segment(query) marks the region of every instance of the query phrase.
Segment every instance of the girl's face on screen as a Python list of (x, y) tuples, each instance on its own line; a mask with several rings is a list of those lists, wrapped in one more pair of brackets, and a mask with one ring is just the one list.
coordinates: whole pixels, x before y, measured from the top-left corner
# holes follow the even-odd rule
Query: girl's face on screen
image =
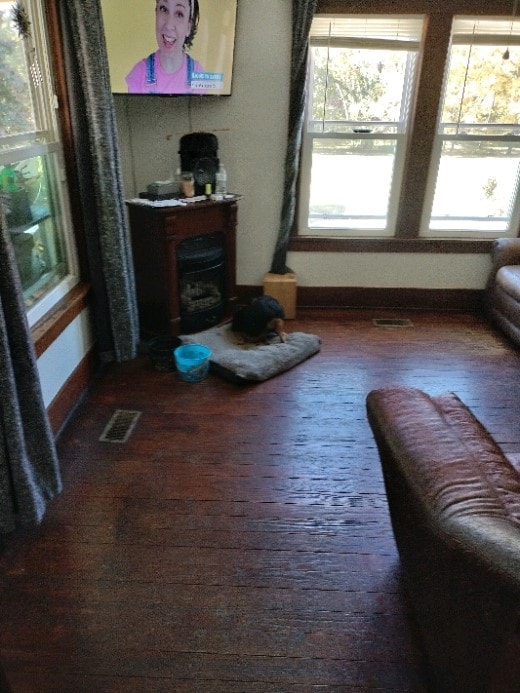
[(182, 53), (185, 39), (191, 33), (190, 4), (190, 0), (157, 0), (156, 5), (156, 38), (160, 51), (166, 55), (176, 56)]

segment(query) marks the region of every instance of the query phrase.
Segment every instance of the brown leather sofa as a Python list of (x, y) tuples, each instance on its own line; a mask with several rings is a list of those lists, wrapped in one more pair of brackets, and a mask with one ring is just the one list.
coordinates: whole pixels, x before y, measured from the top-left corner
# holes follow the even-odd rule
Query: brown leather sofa
[(493, 322), (505, 332), (516, 344), (520, 346), (520, 238), (497, 239), (491, 249), (492, 269), (487, 283), (486, 296), (486, 308)]
[(511, 693), (520, 691), (520, 475), (502, 452), (488, 432), (456, 395), (450, 393), (432, 397), (414, 388), (390, 387), (370, 392), (367, 398), (367, 413), (380, 455), (394, 534), (401, 561), (405, 583), (428, 665), (432, 690), (444, 693)]

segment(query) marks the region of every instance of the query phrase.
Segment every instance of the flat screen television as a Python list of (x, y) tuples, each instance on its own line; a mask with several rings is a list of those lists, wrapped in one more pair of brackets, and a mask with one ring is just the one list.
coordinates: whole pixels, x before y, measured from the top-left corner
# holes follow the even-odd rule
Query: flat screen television
[(187, 94), (208, 95), (231, 95), (237, 4), (237, 0), (101, 0), (101, 4), (110, 74), (111, 89), (114, 94), (134, 94), (173, 95)]

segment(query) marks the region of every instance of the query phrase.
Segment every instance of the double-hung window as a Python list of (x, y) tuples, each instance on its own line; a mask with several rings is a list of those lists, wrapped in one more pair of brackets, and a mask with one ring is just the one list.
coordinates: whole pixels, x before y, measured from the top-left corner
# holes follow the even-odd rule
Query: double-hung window
[(23, 2), (0, 2), (0, 192), (22, 286), (30, 324), (34, 324), (45, 313), (77, 283), (77, 271), (72, 238), (61, 142), (56, 112), (57, 106), (52, 77), (42, 0), (23, 0)]
[(520, 171), (520, 21), (507, 19), (454, 17), (452, 35), (439, 118), (421, 227), (421, 235), (439, 238), (475, 238), (516, 236), (520, 217), (519, 175)]
[(303, 133), (298, 226), (300, 235), (315, 236), (378, 237), (393, 236), (395, 229), (413, 97), (416, 83), (424, 20), (422, 16), (346, 16), (316, 15), (311, 27), (306, 125)]

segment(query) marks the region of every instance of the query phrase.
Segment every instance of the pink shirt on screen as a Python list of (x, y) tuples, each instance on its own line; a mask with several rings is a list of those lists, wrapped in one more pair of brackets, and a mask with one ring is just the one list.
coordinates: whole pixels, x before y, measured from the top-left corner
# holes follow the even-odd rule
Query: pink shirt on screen
[[(169, 74), (164, 72), (160, 64), (159, 51), (155, 53), (154, 69), (155, 83), (147, 83), (147, 59), (143, 59), (135, 65), (126, 78), (129, 93), (140, 94), (168, 94), (203, 93), (204, 89), (192, 89), (187, 81), (188, 69), (188, 58), (184, 53), (182, 67), (174, 73)], [(198, 61), (193, 61), (193, 72), (203, 72), (203, 68)]]

